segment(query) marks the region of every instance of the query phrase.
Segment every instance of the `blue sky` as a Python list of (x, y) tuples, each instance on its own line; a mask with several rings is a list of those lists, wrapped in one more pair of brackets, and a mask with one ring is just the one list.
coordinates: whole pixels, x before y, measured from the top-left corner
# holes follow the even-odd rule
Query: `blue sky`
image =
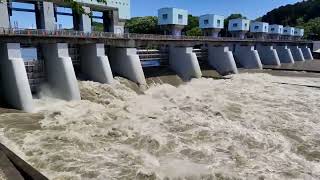
[[(158, 8), (167, 7), (176, 7), (188, 10), (189, 14), (198, 15), (212, 13), (227, 16), (233, 13), (240, 13), (250, 19), (255, 19), (263, 15), (269, 11), (277, 7), (288, 4), (292, 4), (303, 0), (131, 0), (131, 13), (132, 17), (141, 16), (156, 16)], [(13, 12), (13, 16), (11, 17), (11, 21), (12, 25), (17, 24), (19, 28), (36, 28), (34, 14), (32, 13)], [(72, 17), (58, 16), (58, 24), (62, 24), (62, 28), (72, 28)], [(17, 7), (30, 8), (34, 9), (32, 5), (16, 3)], [(61, 8), (61, 11), (68, 12), (68, 9)]]
[(161, 7), (175, 7), (182, 8), (188, 10), (190, 14), (196, 15), (200, 15), (204, 14), (211, 13), (227, 16), (233, 13), (240, 13), (244, 15), (250, 19), (255, 19), (273, 9), (282, 5), (291, 4), (298, 2), (303, 0), (131, 0), (131, 13), (133, 17), (138, 16), (157, 15), (157, 10)]

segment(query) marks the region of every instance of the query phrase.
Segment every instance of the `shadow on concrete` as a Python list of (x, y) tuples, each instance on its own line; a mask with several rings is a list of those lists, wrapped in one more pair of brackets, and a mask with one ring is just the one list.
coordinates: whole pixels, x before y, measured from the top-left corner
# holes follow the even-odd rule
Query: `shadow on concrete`
[(3, 173), (4, 174), (6, 179), (13, 180), (46, 180), (49, 178), (47, 178), (42, 174), (15, 154), (2, 144), (0, 142), (0, 169)]

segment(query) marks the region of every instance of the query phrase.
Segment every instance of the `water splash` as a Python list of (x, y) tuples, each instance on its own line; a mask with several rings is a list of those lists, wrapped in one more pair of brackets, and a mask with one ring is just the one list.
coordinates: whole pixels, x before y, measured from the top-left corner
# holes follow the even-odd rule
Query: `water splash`
[(239, 74), (226, 80), (196, 79), (187, 84), (176, 87), (165, 84), (151, 87), (141, 95), (132, 89), (120, 78), (112, 85), (108, 85), (91, 82), (80, 82), (81, 95), (83, 100), (71, 102), (49, 99), (41, 99), (36, 102), (38, 114), (20, 114), (16, 121), (17, 114), (0, 114), (1, 143), (3, 142), (51, 179), (320, 179), (320, 119), (320, 90), (308, 86), (319, 86), (320, 79), (308, 78), (275, 77), (267, 74)]

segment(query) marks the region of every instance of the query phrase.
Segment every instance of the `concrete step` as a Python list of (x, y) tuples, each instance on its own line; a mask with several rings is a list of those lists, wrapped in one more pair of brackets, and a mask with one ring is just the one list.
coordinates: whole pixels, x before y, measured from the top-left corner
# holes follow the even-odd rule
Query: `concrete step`
[(7, 148), (7, 147), (0, 143), (0, 169), (6, 177), (4, 177), (10, 180), (12, 179), (15, 180), (21, 180), (25, 179), (32, 180), (45, 180), (49, 179), (47, 178), (46, 177), (23, 160), (14, 153)]

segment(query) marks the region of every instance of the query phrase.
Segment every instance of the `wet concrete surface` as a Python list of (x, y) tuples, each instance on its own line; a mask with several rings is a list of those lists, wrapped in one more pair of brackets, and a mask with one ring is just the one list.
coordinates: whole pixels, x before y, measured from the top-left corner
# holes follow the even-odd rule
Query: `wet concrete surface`
[(309, 72), (320, 73), (320, 60), (318, 59), (314, 59), (316, 60), (308, 60), (304, 62), (301, 61), (297, 61), (293, 64), (286, 64), (282, 63), (281, 66), (264, 65), (263, 68), (266, 69), (278, 70), (293, 71), (304, 71)]
[(1, 176), (5, 176), (0, 178), (3, 178), (1, 179), (14, 180), (22, 180), (26, 179), (31, 180), (47, 180), (47, 178), (42, 174), (16, 155), (6, 147), (0, 143), (0, 164)]
[(296, 77), (305, 77), (316, 78), (320, 78), (320, 73), (313, 72), (299, 71), (293, 71), (279, 70), (265, 69), (261, 70), (255, 69), (239, 69), (239, 73), (265, 73), (270, 74), (274, 76), (279, 76)]

